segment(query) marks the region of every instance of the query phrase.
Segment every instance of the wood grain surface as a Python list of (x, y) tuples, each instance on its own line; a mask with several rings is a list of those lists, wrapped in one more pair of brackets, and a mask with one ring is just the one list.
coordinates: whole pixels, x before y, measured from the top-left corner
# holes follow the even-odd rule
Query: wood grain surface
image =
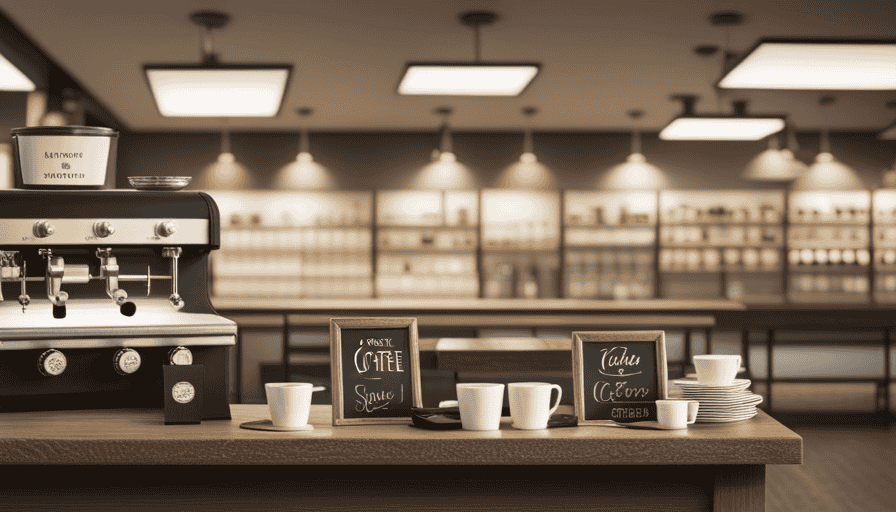
[(239, 423), (270, 418), (266, 405), (231, 405), (233, 420), (204, 421), (201, 425), (165, 425), (162, 410), (114, 410), (62, 411), (0, 414), (0, 464), (260, 464), (369, 465), (373, 464), (474, 465), (615, 465), (800, 464), (802, 459), (802, 438), (762, 412), (755, 418), (741, 422), (718, 425), (694, 425), (683, 431), (654, 431), (598, 426), (526, 431), (513, 429), (508, 418), (502, 418), (501, 430), (489, 432), (450, 431), (442, 432), (422, 430), (406, 425), (332, 426), (331, 405), (313, 405), (310, 422), (316, 429), (311, 432), (281, 433), (239, 429)]

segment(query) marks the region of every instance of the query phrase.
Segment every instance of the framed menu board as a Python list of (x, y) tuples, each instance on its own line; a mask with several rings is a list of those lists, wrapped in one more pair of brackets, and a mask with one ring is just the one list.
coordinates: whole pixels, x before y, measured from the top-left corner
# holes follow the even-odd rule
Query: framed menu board
[(409, 423), (413, 407), (421, 407), (422, 403), (417, 328), (416, 318), (335, 318), (330, 321), (333, 425), (349, 425), (387, 423)]
[(613, 419), (611, 415), (614, 402), (650, 402), (667, 398), (667, 373), (664, 331), (599, 331), (595, 332), (573, 332), (573, 373), (575, 414), (579, 419), (579, 425), (600, 424)]

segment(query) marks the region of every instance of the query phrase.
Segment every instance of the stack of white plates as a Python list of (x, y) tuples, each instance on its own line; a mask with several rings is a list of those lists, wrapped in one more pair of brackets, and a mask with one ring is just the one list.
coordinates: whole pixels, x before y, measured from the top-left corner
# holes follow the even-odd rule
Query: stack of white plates
[(762, 396), (753, 393), (747, 389), (752, 382), (748, 379), (736, 379), (730, 386), (710, 386), (702, 385), (693, 379), (680, 379), (672, 382), (682, 390), (682, 398), (697, 400), (700, 404), (696, 421), (700, 423), (719, 423), (739, 421), (754, 417), (757, 413), (756, 405), (762, 402)]

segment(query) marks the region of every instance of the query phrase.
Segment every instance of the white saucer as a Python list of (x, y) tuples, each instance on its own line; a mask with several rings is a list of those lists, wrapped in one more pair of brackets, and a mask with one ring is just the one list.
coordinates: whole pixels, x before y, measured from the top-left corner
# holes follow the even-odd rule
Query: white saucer
[(247, 422), (240, 424), (239, 427), (244, 429), (283, 432), (313, 431), (314, 429), (313, 425), (309, 424), (299, 427), (282, 427), (273, 425), (272, 420), (268, 419), (269, 420), (259, 420)]
[(750, 386), (751, 382), (749, 379), (735, 379), (731, 385), (725, 386), (709, 386), (701, 384), (696, 380), (690, 379), (677, 379), (672, 382), (676, 385), (683, 389), (681, 390), (694, 389), (713, 391), (742, 390)]
[(682, 430), (687, 429), (687, 424), (683, 427), (669, 427), (661, 425), (659, 422), (655, 421), (637, 421), (639, 422), (623, 423), (613, 422), (617, 425), (626, 427), (630, 428), (643, 429), (668, 430)]

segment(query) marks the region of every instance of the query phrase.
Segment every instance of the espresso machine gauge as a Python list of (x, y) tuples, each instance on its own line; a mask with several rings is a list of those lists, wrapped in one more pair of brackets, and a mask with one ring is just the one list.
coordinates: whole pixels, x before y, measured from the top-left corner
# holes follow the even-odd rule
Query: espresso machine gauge
[(172, 365), (192, 365), (193, 359), (192, 352), (187, 347), (179, 346), (168, 352), (168, 362)]
[(55, 227), (47, 220), (43, 220), (35, 223), (32, 230), (34, 236), (40, 238), (45, 238), (50, 236), (55, 233)]
[(38, 359), (38, 369), (42, 375), (51, 377), (61, 375), (65, 370), (67, 366), (67, 357), (61, 352), (55, 349), (51, 349), (43, 352)]
[(101, 238), (105, 238), (115, 233), (115, 228), (109, 221), (105, 221), (95, 223), (93, 227), (93, 231), (96, 236)]
[(140, 368), (142, 361), (140, 354), (136, 351), (129, 348), (117, 350), (113, 358), (113, 365), (116, 372), (121, 375), (129, 375), (135, 373)]

